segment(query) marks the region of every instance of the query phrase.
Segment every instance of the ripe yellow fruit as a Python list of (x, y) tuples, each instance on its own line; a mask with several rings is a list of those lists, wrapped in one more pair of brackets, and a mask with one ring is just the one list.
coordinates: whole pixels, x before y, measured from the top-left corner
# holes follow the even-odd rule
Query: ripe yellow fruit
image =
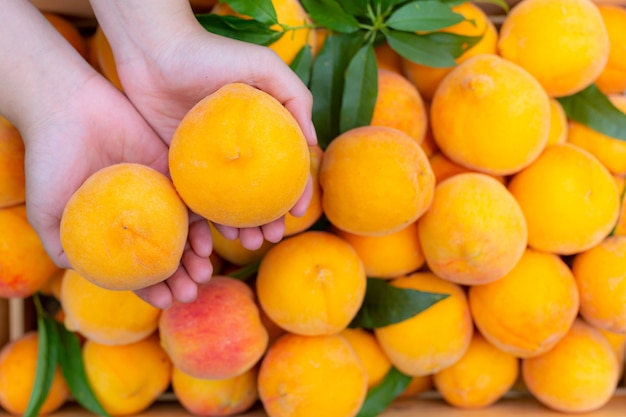
[(353, 234), (336, 228), (333, 232), (344, 239), (354, 248), (361, 259), (368, 277), (387, 279), (395, 278), (415, 271), (422, 267), (425, 261), (418, 234), (417, 221), (398, 231), (379, 236), (366, 236)]
[(551, 97), (550, 102), (550, 129), (546, 145), (566, 143), (568, 132), (568, 120), (563, 108), (557, 100)]
[(328, 232), (316, 231), (309, 231), (285, 239), (271, 248), (262, 259), (258, 271), (256, 283), (257, 297), (262, 308), (272, 321), (289, 332), (304, 335), (336, 334), (345, 329), (358, 312), (365, 295), (366, 277), (362, 262), (353, 248), (344, 240)]
[(370, 331), (360, 328), (348, 328), (343, 330), (340, 334), (348, 341), (363, 364), (367, 372), (368, 378), (368, 390), (380, 384), (392, 366), (391, 362), (380, 346), (374, 334)]
[(539, 356), (522, 360), (522, 376), (526, 385), (535, 398), (548, 407), (566, 413), (580, 413), (589, 412), (599, 409), (609, 401), (615, 392), (618, 372), (616, 356), (609, 342), (598, 330), (578, 318), (573, 324), (569, 332), (549, 351)]
[(579, 147), (568, 143), (549, 146), (533, 164), (514, 176), (509, 183), (509, 189), (521, 207), (528, 226), (528, 245), (535, 249), (565, 255), (569, 255), (589, 249), (602, 241), (611, 231), (617, 221), (620, 208), (617, 187), (610, 173), (593, 155)]
[[(31, 331), (3, 346), (0, 352), (0, 406), (9, 413), (16, 415), (21, 415), (26, 411), (34, 385), (37, 365), (38, 340), (40, 335), (35, 331)], [(54, 371), (51, 387), (38, 415), (47, 415), (60, 408), (67, 400), (69, 396), (69, 389), (58, 365)]]
[(22, 138), (18, 130), (6, 119), (0, 115), (0, 208), (24, 203), (25, 199), (25, 168), (24, 164), (25, 150)]
[(426, 262), (431, 270), (441, 278), (460, 284), (483, 284), (500, 279), (516, 265), (526, 248), (527, 236), (527, 228), (525, 219), (519, 205), (504, 185), (488, 175), (479, 173), (462, 173), (451, 177), (437, 185), (431, 207), (418, 221), (418, 234)]
[(626, 333), (626, 274), (626, 236), (612, 236), (590, 249), (576, 255), (572, 264), (572, 268), (580, 293), (580, 314), (588, 322), (596, 327), (618, 333)]
[(270, 346), (261, 363), (258, 379), (259, 395), (265, 411), (269, 417), (351, 417), (356, 416), (365, 399), (367, 391), (367, 374), (365, 368), (347, 340), (341, 335), (306, 336), (287, 333)]
[(607, 31), (597, 6), (589, 0), (523, 0), (510, 10), (501, 27), (498, 45), (499, 52), (502, 57), (521, 66), (536, 78), (552, 98), (570, 95), (580, 91), (595, 81), (606, 65), (609, 55), (609, 39)]
[(462, 408), (477, 408), (486, 407), (496, 402), (507, 392), (512, 388), (519, 374), (519, 363), (518, 358), (499, 349), (490, 343), (478, 332), (474, 332), (472, 340), (465, 354), (456, 362), (450, 366), (436, 373), (433, 377), (434, 386), (447, 403)]
[(626, 32), (624, 29), (626, 26), (626, 9), (622, 6), (606, 4), (599, 4), (598, 7), (608, 33), (610, 47), (608, 60), (603, 70), (595, 81), (595, 84), (606, 94), (615, 94), (624, 92), (626, 89), (626, 63), (624, 59), (626, 55)]
[(67, 329), (78, 332), (87, 339), (106, 345), (122, 345), (136, 342), (145, 338), (152, 334), (157, 328), (161, 310), (145, 302), (132, 292), (119, 290), (115, 291), (106, 289), (92, 283), (74, 271), (68, 269), (63, 273), (60, 294), (60, 301), (65, 316), (64, 323)]
[(467, 350), (473, 334), (474, 328), (465, 291), (460, 285), (444, 280), (429, 272), (418, 272), (390, 281), (391, 285), (398, 287), (449, 295), (449, 296), (409, 319), (383, 327), (376, 328), (374, 332), (380, 345), (396, 368), (407, 375), (414, 376), (422, 376), (435, 373), (451, 365), (460, 359)]
[(0, 298), (29, 297), (44, 287), (52, 277), (60, 271), (48, 255), (37, 233), (29, 223), (27, 217), (26, 208), (24, 204), (0, 209)]
[(376, 102), (370, 124), (374, 126), (383, 126), (395, 128), (404, 132), (420, 144), (424, 141), (428, 122), (428, 117), (424, 103), (417, 89), (410, 81), (400, 74), (389, 70), (378, 69), (378, 88)]
[(96, 397), (106, 411), (113, 416), (133, 415), (142, 412), (155, 402), (159, 395), (165, 392), (171, 382), (172, 364), (167, 354), (160, 345), (158, 336), (154, 334), (136, 342), (123, 345), (103, 345), (88, 339), (83, 346), (82, 357), (87, 377)]
[(474, 170), (490, 174), (509, 175), (517, 172), (527, 166), (539, 156), (547, 142), (550, 126), (550, 110), (549, 99), (542, 87), (529, 73), (519, 66), (495, 55), (484, 54), (473, 57), (458, 65), (440, 84), (433, 99), (430, 112), (433, 135), (440, 150), (452, 161)]
[(470, 308), (476, 326), (487, 340), (501, 350), (519, 357), (531, 357), (544, 353), (553, 347), (555, 343), (565, 335), (576, 317), (579, 309), (579, 296), (573, 274), (563, 260), (557, 255), (528, 249), (512, 270), (499, 280), (483, 285), (477, 285), (470, 287), (468, 296)]
[(215, 223), (236, 227), (255, 227), (277, 220), (291, 209), (304, 191), (309, 173), (310, 157), (306, 140), (297, 122), (285, 107), (269, 94), (243, 83), (231, 83), (222, 87), (196, 104), (183, 118), (173, 136), (169, 152), (169, 166), (172, 179), (177, 191), (191, 210)]
[(349, 130), (335, 138), (326, 149), (320, 170), (320, 184), (322, 188), (322, 201), (324, 212), (331, 223), (338, 228), (352, 233), (372, 236), (388, 234), (400, 230), (418, 219), (429, 207), (433, 198), (435, 179), (427, 157), (416, 141), (403, 132), (393, 128), (374, 126), (366, 126)]
[(106, 167), (91, 175), (71, 197), (64, 210), (60, 226), (61, 243), (72, 268), (83, 277), (104, 288), (114, 290), (136, 290), (162, 281), (171, 276), (179, 266), (187, 238), (188, 224), (188, 211), (168, 178), (156, 170), (140, 164), (124, 163)]

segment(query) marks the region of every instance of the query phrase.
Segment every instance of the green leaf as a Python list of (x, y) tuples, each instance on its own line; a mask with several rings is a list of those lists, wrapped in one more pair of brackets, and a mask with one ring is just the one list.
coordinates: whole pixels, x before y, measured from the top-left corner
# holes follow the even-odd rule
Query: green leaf
[(255, 275), (258, 271), (260, 265), (260, 261), (256, 261), (242, 267), (228, 274), (228, 276), (240, 280), (245, 281)]
[(359, 29), (359, 22), (351, 15), (345, 12), (340, 3), (335, 0), (300, 0), (303, 6), (313, 21), (326, 28), (341, 33), (353, 33)]
[(196, 18), (201, 25), (208, 31), (219, 35), (259, 45), (267, 46), (275, 42), (282, 37), (285, 32), (272, 30), (264, 24), (255, 20), (245, 19), (235, 16), (222, 16), (215, 14), (210, 13), (206, 14), (196, 14)]
[(453, 12), (451, 6), (435, 1), (414, 1), (396, 9), (386, 22), (389, 27), (396, 30), (413, 32), (418, 31), (433, 31), (448, 27), (461, 22), (465, 19), (463, 15)]
[(463, 36), (450, 33), (438, 32), (426, 34), (419, 34), (389, 29), (385, 29), (384, 33), (391, 48), (407, 59), (420, 64), (432, 67), (451, 67), (456, 65), (455, 59), (478, 42), (482, 36)]
[(584, 125), (598, 132), (616, 139), (622, 140), (626, 140), (626, 115), (613, 105), (609, 99), (603, 94), (595, 84), (592, 84), (583, 90), (573, 95), (557, 98), (564, 110), (568, 118)]
[(347, 67), (344, 89), (342, 100), (340, 124), (340, 132), (344, 132), (353, 128), (370, 124), (376, 103), (378, 83), (378, 73), (376, 57), (372, 44), (367, 44), (360, 49), (354, 56)]
[(350, 61), (363, 43), (363, 37), (356, 34), (338, 34), (329, 36), (325, 41), (322, 49), (316, 57), (313, 64), (310, 87), (313, 97), (313, 112), (312, 116), (318, 139), (319, 146), (323, 149), (339, 134), (339, 120), (345, 81), (345, 72)]
[(367, 16), (367, 8), (368, 0), (341, 0), (341, 5), (344, 10), (349, 14), (355, 16)]
[(274, 6), (271, 0), (222, 0), (230, 6), (235, 11), (267, 25), (272, 25), (278, 23), (278, 21)]
[(384, 12), (404, 3), (406, 3), (410, 0), (373, 0), (373, 4), (374, 8), (378, 8), (383, 12)]
[(26, 417), (33, 417), (38, 415), (41, 407), (46, 400), (56, 372), (59, 349), (58, 336), (54, 328), (55, 324), (52, 318), (46, 317), (36, 294), (34, 299), (37, 309), (37, 325), (38, 341), (37, 362), (34, 383), (30, 398), (26, 409), (23, 415)]
[(72, 394), (76, 401), (86, 409), (97, 415), (108, 417), (109, 415), (99, 402), (92, 389), (87, 376), (82, 358), (82, 349), (78, 338), (75, 333), (68, 330), (61, 324), (55, 321), (56, 329), (58, 333), (60, 345), (59, 363), (65, 379)]
[(401, 322), (414, 316), (425, 310), (436, 303), (448, 297), (448, 294), (432, 293), (418, 290), (396, 287), (387, 282), (386, 280), (374, 278), (368, 278), (365, 297), (361, 307), (355, 318), (349, 327), (378, 328)]
[(413, 377), (403, 374), (393, 366), (388, 372), (383, 380), (377, 385), (369, 390), (366, 398), (357, 416), (358, 417), (375, 417), (381, 414), (391, 403), (395, 399), (404, 391), (411, 381)]
[(302, 81), (306, 85), (308, 86), (310, 81), (311, 75), (311, 70), (313, 61), (313, 57), (311, 48), (309, 45), (305, 45), (298, 53), (291, 62), (290, 67)]

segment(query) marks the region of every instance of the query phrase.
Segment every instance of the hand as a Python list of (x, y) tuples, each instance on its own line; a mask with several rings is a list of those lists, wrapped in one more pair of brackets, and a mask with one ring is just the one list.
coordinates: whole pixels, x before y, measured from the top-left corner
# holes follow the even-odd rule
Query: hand
[[(187, 2), (178, 3), (178, 7), (169, 5), (165, 11), (156, 6), (149, 12), (144, 4), (138, 10), (151, 16), (149, 27), (142, 30), (140, 14), (134, 13), (132, 2), (116, 6), (115, 2), (92, 1), (94, 8), (114, 51), (119, 75), (126, 94), (146, 120), (166, 143), (170, 143), (173, 134), (180, 121), (193, 105), (225, 84), (233, 82), (243, 82), (265, 91), (281, 102), (295, 116), (310, 146), (316, 143), (315, 131), (311, 121), (312, 96), (307, 88), (280, 58), (270, 49), (226, 38), (207, 32), (195, 19)], [(240, 229), (215, 224), (219, 232), (229, 239), (239, 238), (243, 246), (249, 249), (256, 249), (266, 240), (277, 242), (282, 238), (284, 231), (284, 217), (268, 224), (258, 227)], [(309, 180), (306, 190), (290, 212), (297, 217), (304, 214), (312, 196), (312, 184)], [(112, 24), (110, 16), (112, 10), (117, 13), (121, 12)], [(119, 24), (120, 19), (124, 22), (125, 30), (121, 32)], [(168, 16), (163, 22), (158, 21), (161, 15)]]
[[(150, 166), (163, 173), (167, 172), (167, 147), (147, 124), (123, 95), (109, 83), (98, 75), (94, 74), (77, 91), (53, 104), (55, 109), (44, 118), (22, 130), (26, 144), (27, 210), (30, 222), (40, 235), (46, 249), (56, 263), (63, 268), (71, 267), (62, 249), (59, 236), (60, 221), (65, 204), (76, 189), (92, 174), (103, 167), (122, 162), (134, 162)], [(166, 281), (135, 292), (142, 298), (156, 307), (164, 308), (170, 305), (173, 299), (187, 302), (196, 298), (196, 286), (187, 282), (203, 283), (211, 279), (212, 269), (208, 257), (211, 251), (210, 233), (199, 227), (204, 221), (191, 217), (188, 242), (179, 269)]]

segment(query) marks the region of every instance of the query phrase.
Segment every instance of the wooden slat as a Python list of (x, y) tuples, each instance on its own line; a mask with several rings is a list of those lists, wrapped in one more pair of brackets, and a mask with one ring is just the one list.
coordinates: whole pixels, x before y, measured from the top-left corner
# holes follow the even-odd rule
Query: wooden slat
[(24, 299), (18, 298), (12, 298), (8, 300), (9, 306), (9, 340), (15, 340), (20, 337), (25, 333), (25, 303)]
[[(436, 396), (407, 400), (397, 401), (379, 417), (517, 417), (563, 417), (567, 414), (548, 409), (533, 398), (525, 395), (520, 397), (508, 396), (489, 407), (472, 410), (464, 410), (450, 406)], [(167, 401), (156, 403), (146, 411), (135, 415), (141, 417), (192, 417), (178, 402)], [(597, 417), (624, 417), (626, 413), (626, 396), (623, 392), (619, 391), (605, 406), (598, 410), (583, 415)], [(52, 417), (88, 417), (92, 415), (73, 403), (69, 403), (60, 410), (48, 416)], [(237, 415), (241, 417), (268, 417), (259, 405), (249, 412)], [(0, 417), (10, 417), (10, 416), (0, 411)]]
[(0, 349), (9, 339), (9, 321), (8, 310), (9, 312), (8, 300), (0, 298)]

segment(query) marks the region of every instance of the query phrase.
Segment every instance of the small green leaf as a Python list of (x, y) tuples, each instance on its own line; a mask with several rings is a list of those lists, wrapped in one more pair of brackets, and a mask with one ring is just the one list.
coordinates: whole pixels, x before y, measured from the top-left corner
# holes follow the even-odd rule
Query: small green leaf
[(322, 49), (316, 57), (313, 64), (310, 87), (313, 97), (313, 112), (312, 116), (318, 139), (319, 146), (323, 149), (339, 134), (339, 120), (345, 81), (345, 72), (350, 61), (363, 43), (363, 37), (356, 33), (354, 34), (337, 34), (329, 36), (325, 41)]
[(303, 6), (313, 21), (326, 28), (341, 33), (353, 33), (359, 29), (359, 22), (351, 15), (345, 12), (340, 3), (335, 0), (300, 0)]
[(418, 34), (400, 31), (386, 30), (385, 33), (387, 41), (390, 47), (403, 57), (411, 61), (424, 65), (434, 67), (451, 67), (457, 65), (454, 56), (446, 50), (439, 48), (439, 45)]
[(56, 372), (59, 350), (58, 336), (54, 329), (55, 323), (50, 321), (55, 320), (46, 317), (36, 294), (34, 299), (37, 309), (37, 325), (38, 341), (37, 362), (34, 383), (30, 398), (26, 409), (24, 413), (24, 417), (33, 417), (38, 415), (41, 407), (46, 400)]
[(385, 29), (384, 33), (388, 42), (390, 47), (407, 59), (420, 64), (432, 67), (451, 67), (456, 65), (455, 59), (476, 44), (483, 36), (463, 36), (451, 33), (439, 32), (425, 34), (421, 34)]
[(308, 86), (310, 81), (313, 58), (311, 47), (308, 45), (303, 46), (298, 53), (291, 62), (290, 67), (302, 81), (306, 85)]
[(357, 416), (358, 417), (375, 417), (381, 414), (392, 402), (396, 398), (404, 391), (411, 381), (413, 377), (403, 374), (393, 366), (388, 372), (383, 380), (377, 385), (369, 390), (366, 398)]
[(384, 12), (391, 9), (408, 2), (411, 0), (373, 0), (373, 4), (374, 8), (378, 8), (379, 7), (382, 12)]
[(383, 279), (372, 278), (368, 278), (365, 297), (361, 307), (355, 318), (349, 327), (378, 328), (383, 327), (397, 323), (413, 317), (433, 305), (449, 296), (448, 294), (434, 293), (426, 292), (412, 289), (395, 287)]
[(413, 32), (418, 31), (433, 31), (445, 28), (461, 22), (465, 19), (463, 15), (453, 12), (451, 6), (435, 1), (414, 1), (396, 9), (386, 22), (389, 27), (396, 30)]
[(598, 132), (616, 139), (622, 140), (626, 140), (626, 115), (613, 105), (609, 99), (599, 89), (594, 83), (583, 90), (573, 95), (556, 98), (564, 110), (568, 118), (584, 125)]
[(344, 132), (353, 128), (370, 124), (376, 102), (377, 95), (378, 73), (376, 57), (372, 44), (367, 44), (360, 49), (354, 56), (347, 67), (345, 85), (342, 100), (340, 124), (340, 132)]
[(245, 281), (255, 275), (258, 271), (260, 265), (260, 261), (256, 261), (242, 267), (228, 274), (228, 276), (240, 280)]
[(238, 13), (249, 17), (267, 25), (272, 25), (278, 23), (278, 21), (274, 6), (271, 0), (221, 0), (229, 5), (232, 9)]
[(201, 25), (208, 31), (219, 35), (259, 45), (268, 46), (275, 42), (283, 36), (284, 32), (272, 30), (264, 24), (255, 20), (245, 19), (235, 16), (222, 16), (215, 14), (210, 13), (206, 14), (196, 14), (196, 18)]
[(355, 16), (367, 16), (367, 8), (368, 0), (341, 0), (341, 5), (344, 10), (349, 14)]
[(78, 338), (75, 333), (68, 330), (61, 324), (55, 321), (56, 329), (60, 346), (59, 363), (65, 379), (72, 394), (76, 401), (86, 409), (97, 415), (101, 416), (108, 417), (109, 415), (99, 402), (92, 389), (87, 376), (82, 358), (82, 349)]

